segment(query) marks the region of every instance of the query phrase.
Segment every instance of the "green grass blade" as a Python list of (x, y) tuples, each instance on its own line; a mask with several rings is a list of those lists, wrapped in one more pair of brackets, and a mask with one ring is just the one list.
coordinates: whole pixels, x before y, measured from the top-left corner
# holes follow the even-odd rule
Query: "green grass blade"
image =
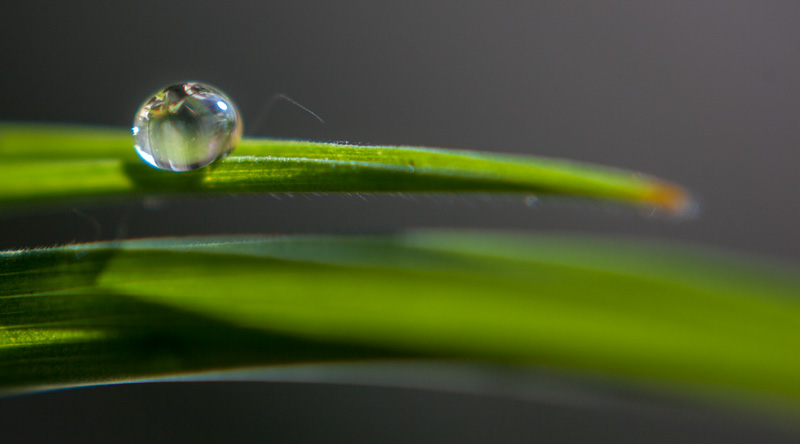
[(134, 153), (131, 137), (126, 129), (7, 123), (0, 125), (0, 203), (31, 203), (42, 200), (77, 199), (92, 199), (105, 196), (145, 196), (157, 194), (257, 193), (288, 192), (474, 192), (549, 194), (599, 198), (660, 207), (675, 212), (685, 211), (689, 204), (687, 194), (679, 187), (657, 179), (626, 171), (554, 159), (415, 147), (372, 146), (271, 139), (244, 139), (233, 155), (207, 168), (180, 174), (156, 170), (145, 165)]
[(2, 253), (0, 260), (0, 385), (7, 389), (48, 384), (95, 383), (202, 370), (285, 363), (324, 362), (403, 357), (454, 359), (566, 369), (624, 379), (734, 393), (760, 394), (800, 400), (800, 361), (796, 341), (800, 334), (800, 283), (795, 273), (715, 255), (653, 245), (636, 246), (631, 241), (542, 237), (461, 232), (421, 232), (391, 236), (263, 238), (163, 239), (83, 245)]

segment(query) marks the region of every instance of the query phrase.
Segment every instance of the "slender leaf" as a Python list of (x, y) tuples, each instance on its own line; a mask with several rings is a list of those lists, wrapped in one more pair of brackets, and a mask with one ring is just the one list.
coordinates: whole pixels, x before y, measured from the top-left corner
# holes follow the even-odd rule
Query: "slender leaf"
[(719, 255), (615, 239), (540, 237), (453, 231), (374, 236), (333, 237), (327, 236), (152, 239), (7, 252), (0, 254), (0, 385), (7, 389), (50, 384), (91, 384), (202, 370), (285, 363), (335, 362), (394, 357), (454, 359), (567, 369), (652, 383), (800, 399), (800, 358), (796, 343), (800, 333), (800, 284), (796, 272)]
[(626, 171), (554, 159), (401, 146), (357, 146), (348, 144), (269, 139), (244, 139), (233, 155), (206, 168), (184, 173), (172, 173), (152, 169), (136, 157), (128, 131), (123, 129), (7, 123), (0, 125), (0, 203), (30, 203), (42, 200), (91, 199), (106, 196), (143, 196), (155, 194), (259, 193), (282, 192), (472, 192), (556, 194), (608, 199), (660, 207), (679, 213), (689, 208), (689, 200), (685, 191), (679, 187), (657, 179)]

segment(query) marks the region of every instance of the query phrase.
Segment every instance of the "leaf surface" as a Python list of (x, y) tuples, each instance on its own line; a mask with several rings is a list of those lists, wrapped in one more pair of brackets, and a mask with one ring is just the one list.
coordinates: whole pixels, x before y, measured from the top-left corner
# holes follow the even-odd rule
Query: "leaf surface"
[(574, 370), (626, 380), (800, 399), (800, 359), (795, 341), (800, 336), (800, 283), (795, 272), (715, 254), (617, 239), (573, 238), (450, 231), (374, 236), (308, 236), (290, 237), (166, 238), (8, 252), (0, 254), (0, 384), (7, 389), (52, 384), (93, 384), (196, 371), (307, 362), (342, 362), (394, 358), (450, 359)]
[(223, 193), (266, 193), (289, 192), (304, 193), (363, 192), (458, 192), (513, 193), (589, 197), (659, 207), (678, 214), (690, 207), (688, 195), (682, 188), (664, 181), (633, 172), (569, 161), (535, 157), (483, 153), (470, 151), (399, 146), (361, 146), (346, 144), (258, 138), (245, 139), (232, 155), (205, 168), (185, 173), (165, 172), (149, 167), (135, 155), (130, 134), (125, 129), (6, 123), (0, 126), (0, 203), (17, 203), (30, 204), (41, 201), (88, 200), (114, 196), (141, 197), (155, 195), (189, 195)]

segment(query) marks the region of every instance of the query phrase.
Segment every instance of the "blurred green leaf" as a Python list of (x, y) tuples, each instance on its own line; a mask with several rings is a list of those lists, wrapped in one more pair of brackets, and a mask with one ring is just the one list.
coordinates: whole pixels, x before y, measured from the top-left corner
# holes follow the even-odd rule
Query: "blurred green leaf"
[(326, 192), (477, 192), (569, 195), (613, 200), (659, 207), (678, 213), (685, 211), (690, 203), (686, 192), (679, 187), (663, 181), (631, 172), (561, 160), (452, 150), (399, 146), (357, 146), (348, 144), (269, 139), (245, 139), (232, 155), (206, 168), (184, 173), (159, 171), (148, 166), (135, 155), (130, 134), (124, 129), (56, 125), (0, 123), (0, 203), (32, 204), (45, 200), (88, 200), (111, 196), (181, 195), (219, 193)]
[(453, 359), (572, 370), (628, 380), (688, 387), (703, 387), (713, 392), (767, 395), (800, 400), (800, 354), (796, 353), (800, 327), (800, 282), (795, 271), (710, 253), (616, 239), (572, 238), (451, 231), (374, 236), (330, 236), (149, 239), (8, 252), (0, 254), (0, 385), (6, 389), (65, 384), (92, 384), (195, 371), (282, 363), (335, 362), (396, 357)]

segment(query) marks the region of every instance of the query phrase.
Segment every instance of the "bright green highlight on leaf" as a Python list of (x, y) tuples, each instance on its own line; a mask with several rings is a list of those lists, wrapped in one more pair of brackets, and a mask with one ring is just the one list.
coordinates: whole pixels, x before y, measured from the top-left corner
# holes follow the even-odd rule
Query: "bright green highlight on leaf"
[(346, 237), (315, 236), (160, 239), (106, 243), (1, 253), (0, 258), (0, 385), (9, 388), (50, 384), (109, 382), (147, 376), (257, 365), (412, 357), (467, 360), (576, 370), (628, 380), (702, 388), (725, 393), (752, 393), (800, 400), (800, 354), (796, 353), (800, 327), (800, 283), (796, 273), (718, 255), (614, 239), (547, 237), (453, 231)]
[(687, 193), (679, 187), (657, 179), (627, 171), (555, 159), (482, 153), (469, 151), (398, 146), (358, 146), (346, 144), (257, 138), (244, 139), (233, 155), (202, 169), (184, 173), (170, 173), (150, 168), (136, 156), (129, 130), (78, 126), (0, 123), (0, 203), (33, 203), (43, 200), (84, 200), (107, 196), (136, 196), (222, 193), (327, 192), (477, 192), (569, 195), (613, 200), (655, 206), (679, 213), (689, 208)]

